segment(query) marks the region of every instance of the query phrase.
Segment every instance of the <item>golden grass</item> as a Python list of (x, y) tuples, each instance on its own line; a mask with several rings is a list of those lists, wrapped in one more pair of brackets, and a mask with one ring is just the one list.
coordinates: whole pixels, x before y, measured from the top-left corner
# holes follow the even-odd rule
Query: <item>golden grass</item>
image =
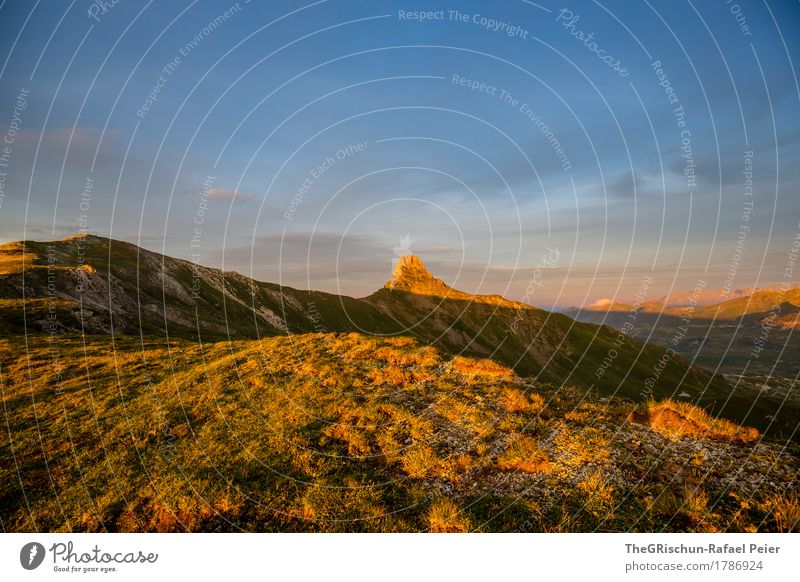
[(527, 394), (523, 391), (514, 387), (506, 387), (501, 392), (501, 405), (504, 410), (511, 413), (540, 413), (544, 408), (544, 400), (541, 395), (534, 393)]
[(596, 428), (590, 427), (578, 429), (574, 429), (563, 423), (555, 441), (564, 463), (570, 466), (578, 466), (585, 463), (593, 463), (597, 464), (607, 462), (610, 456), (609, 446), (610, 438), (602, 431)]
[(63, 265), (56, 262), (50, 263), (47, 260), (36, 253), (29, 250), (21, 243), (13, 243), (0, 246), (0, 275), (10, 275), (20, 273), (26, 270), (37, 269), (48, 269), (60, 271), (69, 270), (77, 270), (94, 272), (94, 269), (88, 265)]
[(754, 442), (760, 438), (760, 434), (757, 429), (749, 427), (743, 427), (725, 419), (712, 417), (704, 410), (689, 403), (668, 399), (659, 402), (649, 401), (641, 406), (630, 415), (629, 420), (650, 426), (654, 430), (667, 436), (687, 436), (697, 438), (707, 438), (712, 440), (728, 442), (733, 441), (744, 443)]
[[(0, 464), (0, 495), (6, 500), (3, 526), (12, 531), (229, 531), (240, 527), (260, 531), (465, 531), (485, 527), (508, 532), (529, 521), (536, 530), (590, 531), (603, 519), (607, 529), (635, 527), (643, 513), (648, 527), (675, 530), (752, 529), (795, 530), (800, 503), (794, 498), (768, 500), (759, 492), (746, 507), (733, 503), (707, 510), (715, 489), (654, 497), (663, 477), (648, 471), (640, 488), (625, 490), (639, 465), (630, 462), (621, 471), (610, 463), (613, 431), (583, 424), (600, 415), (625, 419), (633, 405), (587, 401), (584, 391), (535, 385), (535, 393), (485, 367), (482, 360), (453, 359), (407, 338), (388, 340), (349, 334), (311, 334), (251, 341), (235, 341), (212, 344), (119, 337), (112, 339), (64, 337), (53, 343), (42, 337), (0, 339), (0, 367), (6, 417), (18, 463)], [(396, 383), (403, 375), (434, 378), (423, 385)], [(705, 470), (706, 460), (668, 459)], [(571, 421), (558, 413), (574, 410), (590, 415)], [(521, 493), (518, 487), (545, 480), (547, 485)], [(708, 453), (725, 455), (726, 448), (707, 443)], [(540, 504), (546, 488), (549, 510), (532, 510)], [(637, 463), (652, 468), (655, 459), (644, 455)], [(615, 499), (630, 499), (630, 507), (614, 507)], [(393, 379), (384, 383), (374, 383), (375, 374)], [(653, 442), (664, 442), (659, 435), (649, 434)], [(654, 499), (648, 512), (644, 498)], [(539, 418), (545, 401), (552, 403)]]
[(550, 461), (547, 452), (542, 448), (537, 440), (527, 436), (516, 436), (509, 445), (498, 458), (498, 467), (503, 470), (518, 470), (529, 473), (546, 472), (550, 466)]
[(18, 273), (33, 265), (38, 256), (33, 253), (25, 252), (21, 250), (17, 251), (4, 251), (0, 252), (0, 275), (6, 275)]
[(783, 532), (800, 532), (800, 496), (796, 493), (791, 493), (786, 496), (776, 496), (771, 500), (772, 506), (772, 514), (777, 526), (778, 531)]
[(424, 445), (417, 445), (408, 450), (402, 457), (402, 461), (403, 469), (409, 476), (421, 478), (436, 473), (437, 465), (439, 460), (431, 447)]
[(706, 516), (709, 510), (708, 507), (709, 500), (708, 495), (705, 491), (697, 487), (687, 487), (684, 490), (684, 496), (683, 509), (687, 515), (691, 517), (696, 521), (702, 521)]
[(431, 533), (460, 533), (470, 531), (471, 527), (469, 519), (461, 515), (457, 506), (449, 498), (440, 498), (433, 502), (428, 514), (428, 521)]
[(614, 488), (606, 479), (601, 470), (595, 470), (578, 483), (577, 488), (586, 494), (586, 499), (583, 507), (597, 518), (608, 519), (613, 515), (614, 503)]
[(456, 356), (453, 361), (453, 366), (456, 371), (464, 375), (476, 375), (483, 378), (500, 379), (510, 379), (514, 377), (514, 372), (509, 368), (490, 359), (479, 359)]

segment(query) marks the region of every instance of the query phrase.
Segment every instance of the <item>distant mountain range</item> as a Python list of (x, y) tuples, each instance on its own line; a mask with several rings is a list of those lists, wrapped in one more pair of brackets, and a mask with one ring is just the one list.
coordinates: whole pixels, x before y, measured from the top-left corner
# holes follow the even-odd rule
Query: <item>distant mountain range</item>
[[(730, 290), (725, 288), (711, 289), (700, 289), (689, 291), (677, 291), (665, 296), (659, 297), (656, 301), (668, 307), (709, 306), (747, 297), (760, 292), (776, 292), (785, 291), (782, 286), (776, 285), (757, 288), (753, 287), (738, 288)], [(795, 285), (790, 288), (796, 288)]]
[[(674, 293), (668, 296), (644, 299), (639, 305), (607, 299), (599, 299), (585, 307), (571, 307), (563, 311), (569, 314), (577, 314), (582, 312), (597, 313), (620, 313), (637, 311), (679, 317), (692, 313), (694, 317), (709, 319), (734, 319), (747, 315), (762, 313), (764, 317), (768, 317), (771, 311), (781, 312), (781, 316), (800, 311), (800, 288), (793, 286), (784, 287), (771, 286), (759, 289), (755, 288), (737, 289), (727, 294), (723, 289), (713, 290), (702, 289), (692, 292)], [(794, 327), (796, 324), (793, 318), (782, 317), (781, 327)]]
[(719, 296), (718, 292), (682, 294), (672, 301), (662, 299), (648, 299), (637, 305), (607, 300), (599, 300), (584, 308), (573, 307), (563, 312), (578, 321), (610, 326), (627, 332), (631, 336), (657, 345), (670, 346), (690, 360), (713, 371), (734, 374), (743, 373), (792, 377), (800, 373), (800, 336), (795, 328), (800, 324), (800, 288), (790, 286), (759, 289), (740, 289), (730, 294), (737, 297), (714, 303), (710, 299)]
[(609, 327), (593, 325), (616, 313), (586, 310), (571, 314), (579, 321), (497, 296), (479, 296), (455, 290), (431, 275), (415, 255), (401, 258), (389, 283), (369, 296), (361, 299), (259, 282), (234, 272), (224, 272), (146, 250), (129, 243), (89, 235), (50, 242), (23, 241), (0, 246), (0, 329), (6, 334), (39, 333), (102, 335), (135, 335), (209, 341), (280, 336), (308, 333), (354, 332), (373, 336), (409, 336), (452, 354), (494, 359), (521, 375), (554, 385), (579, 385), (603, 394), (632, 398), (680, 396), (733, 419), (762, 427), (769, 424), (781, 401), (776, 398), (755, 398), (751, 390), (736, 390), (730, 382), (654, 345), (638, 341)]

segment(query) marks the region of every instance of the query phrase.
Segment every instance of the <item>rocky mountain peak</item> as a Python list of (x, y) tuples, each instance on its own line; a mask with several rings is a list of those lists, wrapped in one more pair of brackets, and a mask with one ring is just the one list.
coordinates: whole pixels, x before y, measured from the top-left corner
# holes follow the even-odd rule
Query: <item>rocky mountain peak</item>
[(446, 293), (450, 288), (442, 282), (433, 276), (426, 268), (421, 260), (416, 255), (406, 255), (397, 259), (392, 278), (386, 283), (385, 288), (431, 294), (435, 292)]

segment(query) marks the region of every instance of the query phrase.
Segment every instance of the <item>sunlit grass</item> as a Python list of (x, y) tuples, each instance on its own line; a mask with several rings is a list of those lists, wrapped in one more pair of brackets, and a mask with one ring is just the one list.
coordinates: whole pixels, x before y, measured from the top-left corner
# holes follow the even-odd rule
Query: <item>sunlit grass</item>
[[(659, 425), (625, 424), (625, 419), (637, 413), (632, 402), (588, 400), (583, 390), (525, 382), (494, 361), (452, 357), (408, 338), (381, 339), (352, 334), (300, 334), (284, 338), (203, 344), (180, 340), (96, 337), (16, 338), (0, 339), (0, 386), (11, 440), (0, 442), (0, 513), (6, 530), (73, 531), (499, 531), (590, 531), (594, 529), (753, 530), (787, 531), (797, 526), (797, 498), (770, 492), (742, 493), (738, 500), (712, 508), (715, 491), (674, 488), (657, 470), (668, 441)], [(710, 420), (691, 408), (668, 402), (661, 404), (705, 427), (702, 431), (682, 431), (680, 435), (733, 466), (732, 448), (713, 449), (715, 440), (741, 434), (744, 429)], [(634, 452), (619, 439), (619, 430), (636, 431), (636, 439), (650, 439), (656, 453)], [(671, 457), (701, 475), (713, 470), (706, 453)], [(793, 468), (792, 458), (762, 449), (757, 458), (766, 466)]]
[(725, 419), (713, 417), (702, 409), (689, 403), (668, 399), (659, 402), (651, 401), (646, 402), (632, 415), (632, 419), (645, 423), (657, 431), (670, 436), (682, 436), (701, 437), (719, 441), (728, 441), (751, 442), (755, 441), (761, 436), (756, 429), (749, 427), (743, 427)]

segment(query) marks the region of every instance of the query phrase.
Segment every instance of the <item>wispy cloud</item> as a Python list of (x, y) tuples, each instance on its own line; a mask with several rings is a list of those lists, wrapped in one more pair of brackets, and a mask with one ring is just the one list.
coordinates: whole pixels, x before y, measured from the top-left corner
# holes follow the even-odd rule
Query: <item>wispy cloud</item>
[(254, 200), (256, 197), (255, 195), (237, 190), (232, 190), (228, 188), (216, 188), (205, 194), (209, 199), (213, 200), (230, 202), (231, 201), (238, 203)]

